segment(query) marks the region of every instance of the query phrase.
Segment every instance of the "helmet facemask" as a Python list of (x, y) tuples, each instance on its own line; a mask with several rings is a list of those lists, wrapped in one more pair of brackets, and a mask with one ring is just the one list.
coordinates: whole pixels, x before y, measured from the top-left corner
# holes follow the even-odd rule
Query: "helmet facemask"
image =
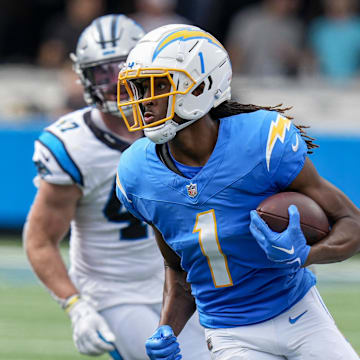
[[(91, 104), (95, 104), (102, 112), (118, 116), (121, 116), (117, 106), (117, 80), (118, 74), (124, 63), (124, 59), (84, 66), (81, 70), (82, 74), (82, 82), (84, 86), (85, 96), (90, 98), (87, 102)], [(127, 94), (125, 93), (121, 94), (121, 99), (128, 99)]]
[[(195, 82), (189, 74), (184, 70), (155, 68), (141, 68), (134, 70), (127, 70), (120, 72), (118, 84), (118, 106), (121, 114), (127, 126), (129, 131), (143, 130), (157, 127), (174, 118), (176, 105), (179, 101), (182, 95), (188, 94), (195, 85)], [(168, 98), (168, 104), (166, 116), (151, 123), (146, 123), (144, 116), (144, 110), (143, 103), (162, 98)], [(154, 85), (155, 79), (166, 78), (170, 85), (170, 89), (167, 93), (156, 94)], [(147, 92), (148, 96), (145, 97), (143, 86), (145, 82), (150, 85)], [(132, 117), (127, 116), (125, 111), (129, 106), (132, 110), (131, 113)], [(121, 96), (125, 91), (128, 95), (128, 99), (124, 100)], [(184, 82), (183, 89), (179, 89), (179, 82)]]

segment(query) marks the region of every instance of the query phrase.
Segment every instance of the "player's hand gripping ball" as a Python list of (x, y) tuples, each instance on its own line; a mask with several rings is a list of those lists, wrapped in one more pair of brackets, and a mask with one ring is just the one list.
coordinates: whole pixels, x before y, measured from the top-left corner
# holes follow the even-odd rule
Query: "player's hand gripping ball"
[(280, 193), (266, 199), (258, 206), (257, 210), (251, 211), (251, 217), (250, 230), (253, 235), (270, 260), (281, 264), (294, 265), (303, 265), (306, 261), (310, 248), (309, 244), (313, 244), (325, 236), (329, 231), (329, 224), (326, 216), (322, 209), (311, 198), (299, 193), (290, 192), (286, 193)]
[(182, 357), (180, 353), (180, 349), (179, 344), (175, 335), (171, 327), (167, 325), (161, 325), (155, 332), (151, 337), (147, 340), (145, 345), (147, 354), (151, 360), (159, 360), (163, 359), (170, 360), (180, 360)]
[(295, 192), (282, 192), (267, 198), (260, 203), (257, 208), (257, 212), (272, 230), (278, 232), (283, 232), (287, 227), (289, 223), (288, 207), (295, 204), (300, 214), (300, 227), (306, 239), (307, 244), (311, 246), (325, 237), (329, 232), (329, 221), (323, 209), (313, 200), (309, 197), (303, 194)]

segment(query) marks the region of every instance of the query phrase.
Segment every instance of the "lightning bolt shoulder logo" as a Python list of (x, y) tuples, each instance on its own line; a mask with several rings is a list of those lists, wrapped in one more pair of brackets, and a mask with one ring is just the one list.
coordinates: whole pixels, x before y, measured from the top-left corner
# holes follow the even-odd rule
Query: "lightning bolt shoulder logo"
[(278, 140), (282, 143), (284, 143), (285, 135), (286, 135), (286, 131), (289, 131), (291, 123), (291, 121), (280, 115), (278, 115), (276, 121), (272, 121), (270, 127), (267, 140), (266, 151), (266, 160), (268, 172), (270, 169), (270, 161), (273, 149), (277, 140)]

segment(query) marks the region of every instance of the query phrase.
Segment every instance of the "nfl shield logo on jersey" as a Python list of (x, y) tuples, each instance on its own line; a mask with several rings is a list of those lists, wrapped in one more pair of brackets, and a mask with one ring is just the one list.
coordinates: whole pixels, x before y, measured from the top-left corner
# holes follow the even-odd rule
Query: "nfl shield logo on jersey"
[(188, 195), (192, 198), (194, 198), (197, 194), (197, 184), (189, 183), (191, 184), (187, 185), (186, 186), (188, 193)]

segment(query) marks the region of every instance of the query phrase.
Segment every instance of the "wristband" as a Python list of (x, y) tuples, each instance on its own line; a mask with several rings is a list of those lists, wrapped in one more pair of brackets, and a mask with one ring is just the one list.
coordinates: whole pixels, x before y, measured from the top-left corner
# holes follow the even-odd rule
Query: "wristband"
[(69, 313), (69, 312), (71, 309), (81, 298), (79, 294), (75, 294), (67, 298), (62, 306), (65, 312)]

